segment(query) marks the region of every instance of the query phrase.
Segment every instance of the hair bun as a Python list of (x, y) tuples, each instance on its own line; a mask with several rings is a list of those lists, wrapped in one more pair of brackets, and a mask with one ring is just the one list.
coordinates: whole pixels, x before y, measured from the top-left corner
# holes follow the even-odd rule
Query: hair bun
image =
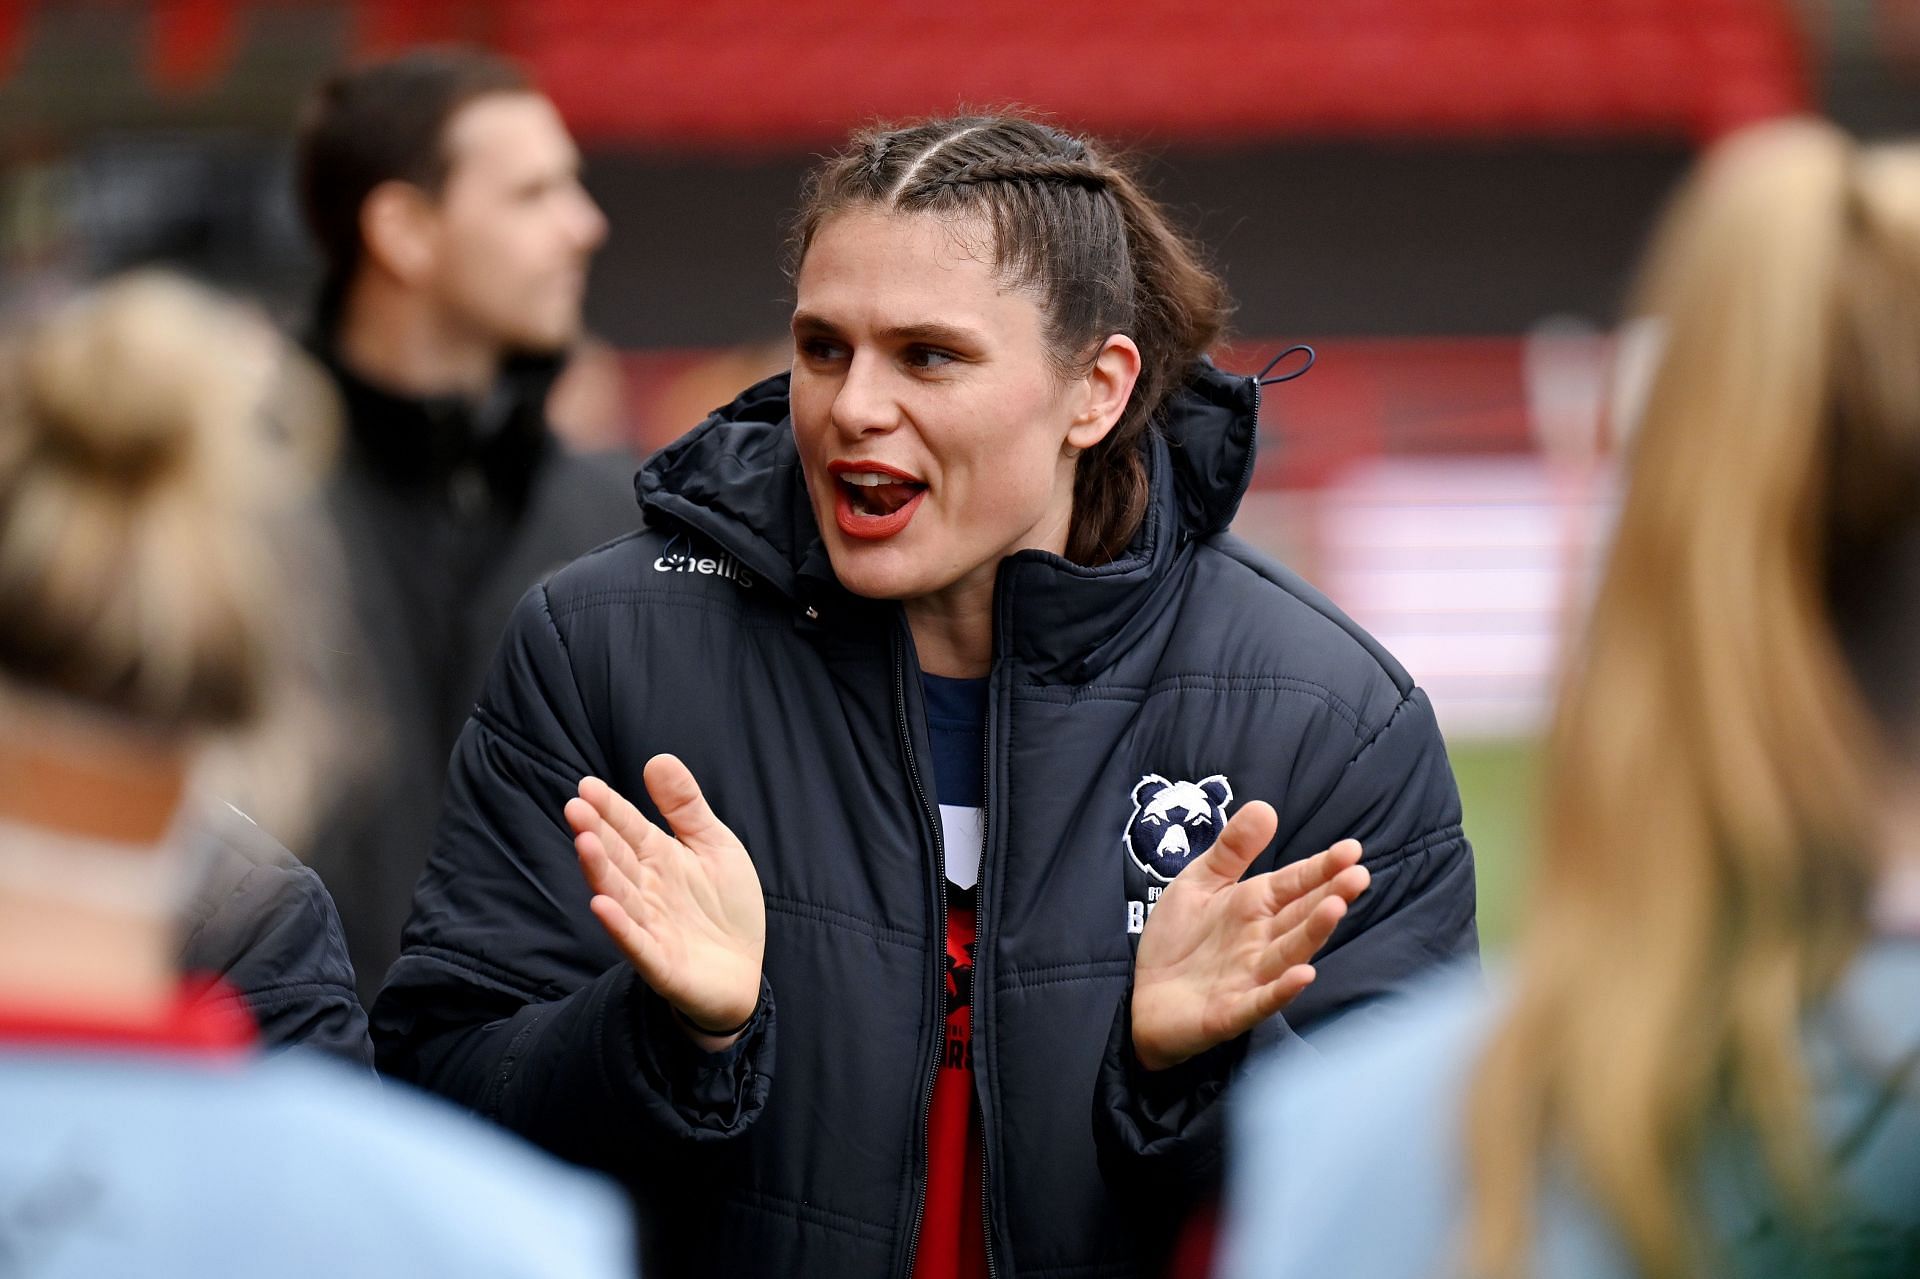
[(42, 460), (75, 476), (140, 492), (179, 474), (204, 450), (209, 422), (232, 423), (234, 377), (220, 365), (243, 354), (217, 339), (234, 325), (202, 290), (183, 280), (154, 273), (130, 277), (57, 312), (25, 340), (14, 370), (14, 396)]
[(328, 428), (287, 402), (287, 432), (276, 438), (262, 424), (263, 395), (285, 361), (269, 327), (255, 314), (179, 277), (143, 272), (104, 283), (28, 323), (0, 351), (0, 685), (16, 685), (123, 715), (161, 733), (242, 727), (256, 722), (269, 696), (280, 569), (267, 545), (305, 488), (303, 459), (290, 445)]

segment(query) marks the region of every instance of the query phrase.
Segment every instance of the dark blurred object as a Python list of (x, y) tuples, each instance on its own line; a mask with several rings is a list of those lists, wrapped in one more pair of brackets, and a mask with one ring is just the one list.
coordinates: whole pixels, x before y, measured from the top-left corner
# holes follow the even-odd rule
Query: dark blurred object
[(350, 424), (348, 455), (332, 489), (329, 507), (348, 562), (349, 610), (358, 633), (344, 662), (342, 699), (379, 732), (369, 741), (361, 769), (306, 855), (338, 899), (362, 993), (370, 999), (399, 949), (400, 932), (440, 809), (447, 755), (471, 708), (508, 615), (526, 588), (582, 552), (638, 523), (627, 465), (570, 455), (547, 432), (541, 406), (559, 366), (553, 361), (527, 361), (509, 372), (487, 405), (468, 405), (455, 396), (419, 398), (391, 394), (355, 376), (332, 362)]
[(357, 997), (354, 973), (335, 906), (320, 879), (237, 809), (214, 805), (195, 834), (204, 847), (205, 874), (185, 914), (181, 960), (182, 972), (218, 977), (226, 989), (246, 1003), (263, 1047), (272, 1050), (299, 1046), (331, 1054), (370, 1070), (373, 1062), (366, 1015)]
[(284, 294), (305, 283), (311, 263), (288, 198), (287, 155), (278, 141), (223, 131), (154, 131), (105, 134), (90, 140), (70, 161), (72, 233), (86, 249), (80, 264), (89, 275), (106, 275), (145, 264), (185, 269), (222, 286), (248, 288), (271, 295)]

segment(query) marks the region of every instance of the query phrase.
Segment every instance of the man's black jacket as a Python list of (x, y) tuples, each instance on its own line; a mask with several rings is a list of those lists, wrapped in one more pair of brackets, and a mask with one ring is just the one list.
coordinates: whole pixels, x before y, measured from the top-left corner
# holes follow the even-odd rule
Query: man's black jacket
[[(925, 1110), (942, 1032), (945, 951), (941, 852), (924, 782), (930, 754), (913, 649), (897, 605), (856, 599), (834, 584), (799, 475), (781, 377), (760, 384), (647, 465), (638, 484), (649, 527), (586, 556), (524, 597), (452, 763), (449, 800), (394, 970), (373, 1012), (380, 1064), (628, 1182), (641, 1206), (657, 1274), (836, 1276), (909, 1274), (925, 1180)], [(1310, 587), (1224, 533), (1252, 473), (1257, 387), (1202, 367), (1149, 451), (1152, 505), (1127, 557), (1093, 569), (1030, 551), (1004, 561), (997, 577), (973, 1020), (993, 1270), (1009, 1277), (1152, 1274), (1195, 1192), (1218, 1174), (1221, 1098), (1245, 1040), (1153, 1077), (1132, 1066), (1125, 1015), (1135, 934), (1157, 894), (1167, 820), (1199, 851), (1231, 804), (1265, 798), (1280, 811), (1280, 835), (1256, 871), (1357, 836), (1374, 879), (1318, 960), (1319, 978), (1269, 1032), (1305, 1030), (1475, 948), (1473, 870), (1452, 775), (1426, 698), (1392, 659)], [(695, 1053), (593, 920), (561, 808), (583, 774), (596, 774), (644, 806), (641, 765), (663, 750), (681, 756), (755, 859), (769, 914), (763, 1002), (745, 1038), (724, 1055)]]
[(345, 634), (326, 671), (335, 708), (355, 742), (355, 767), (304, 855), (335, 895), (364, 998), (369, 1000), (399, 951), (401, 931), (441, 806), (448, 754), (474, 702), (514, 604), (532, 583), (607, 539), (636, 526), (625, 462), (570, 455), (548, 431), (543, 408), (560, 361), (527, 357), (508, 362), (492, 395), (478, 405), (456, 396), (423, 399), (395, 394), (358, 378), (320, 345), (318, 351), (341, 394), (346, 426), (345, 451), (328, 491), (326, 509), (345, 561), (344, 597), (334, 606)]

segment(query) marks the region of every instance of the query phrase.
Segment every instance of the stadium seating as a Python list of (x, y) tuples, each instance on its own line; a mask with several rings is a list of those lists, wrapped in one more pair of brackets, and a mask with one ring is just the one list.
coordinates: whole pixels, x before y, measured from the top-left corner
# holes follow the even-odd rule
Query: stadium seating
[(1669, 135), (1702, 141), (1739, 124), (1805, 106), (1808, 90), (1799, 34), (1784, 0), (1349, 0), (1335, 7), (1309, 0), (1155, 2), (1116, 6), (1095, 0), (1057, 0), (1041, 7), (996, 0), (960, 7), (924, 0), (828, 0), (778, 7), (745, 0), (610, 8), (593, 0), (498, 4), (500, 42), (532, 63), (579, 131), (594, 138), (685, 147), (769, 148), (830, 142), (853, 120), (951, 110), (958, 103), (1036, 102), (1079, 125), (1114, 133), (1219, 141), (1287, 135)]

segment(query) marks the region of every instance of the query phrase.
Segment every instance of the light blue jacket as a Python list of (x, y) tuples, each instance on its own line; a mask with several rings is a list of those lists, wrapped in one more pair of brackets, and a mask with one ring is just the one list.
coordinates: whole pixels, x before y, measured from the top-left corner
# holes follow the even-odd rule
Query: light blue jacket
[(625, 1203), (611, 1186), (403, 1086), (382, 1086), (333, 1062), (300, 1054), (228, 1062), (9, 1046), (0, 1050), (0, 1275), (55, 1279), (102, 1279), (109, 1276), (273, 1276), (277, 1279), (452, 1276), (468, 1279), (631, 1276), (635, 1257)]
[[(1455, 978), (1407, 999), (1398, 1011), (1268, 1061), (1238, 1094), (1221, 1273), (1224, 1279), (1324, 1279), (1335, 1275), (1385, 1279), (1458, 1275), (1465, 1181), (1461, 1111), (1467, 1081), (1501, 1005), (1479, 983)], [(1839, 1167), (1836, 1226), (1815, 1239), (1791, 1229), (1773, 1206), (1752, 1141), (1730, 1134), (1709, 1158), (1702, 1195), (1715, 1239), (1728, 1250), (1716, 1261), (1715, 1275), (1920, 1276), (1920, 1070), (1909, 1069), (1920, 1040), (1920, 940), (1877, 941), (1864, 952), (1831, 998), (1808, 1020), (1807, 1060), (1815, 1089), (1817, 1122), (1835, 1152), (1851, 1147)], [(1598, 1279), (1637, 1274), (1616, 1236), (1591, 1205), (1555, 1177), (1543, 1197), (1533, 1274), (1561, 1279)]]

